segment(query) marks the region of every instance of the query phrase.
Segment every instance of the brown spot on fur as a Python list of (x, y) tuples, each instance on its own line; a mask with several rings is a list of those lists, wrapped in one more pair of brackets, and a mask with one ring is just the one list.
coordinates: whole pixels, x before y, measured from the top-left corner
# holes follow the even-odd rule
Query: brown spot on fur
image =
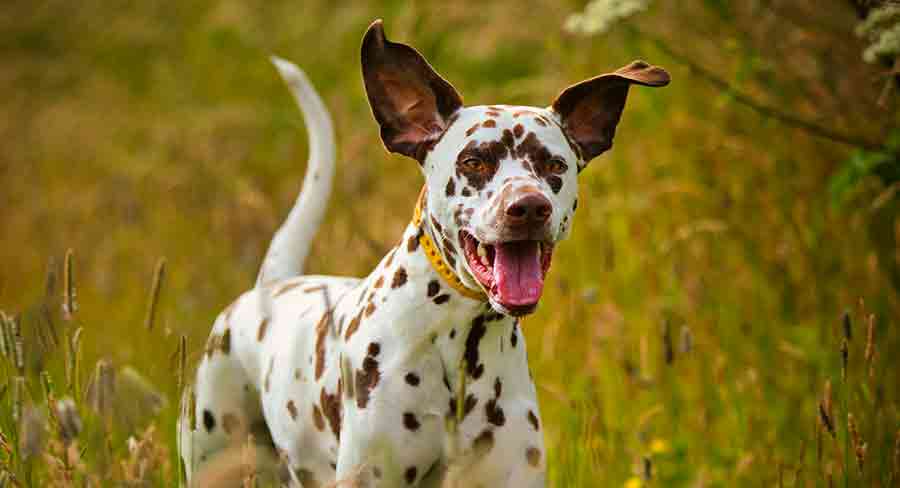
[(209, 410), (205, 409), (203, 411), (203, 423), (204, 427), (209, 434), (214, 430), (215, 426), (215, 419), (212, 413)]
[(462, 217), (462, 204), (459, 204), (454, 211), (453, 218), (455, 223), (457, 227), (461, 228), (465, 226)]
[(445, 236), (444, 236), (442, 240), (442, 243), (445, 254), (455, 254), (456, 250), (451, 241)]
[(563, 184), (562, 180), (559, 176), (555, 175), (550, 175), (545, 177), (546, 180), (554, 193), (558, 194)]
[(494, 385), (494, 398), (488, 401), (485, 405), (485, 411), (488, 422), (499, 427), (505, 424), (505, 415), (503, 409), (498, 404), (498, 400), (502, 393), (502, 383), (499, 377), (496, 377)]
[(416, 251), (419, 245), (419, 239), (418, 235), (414, 235), (410, 236), (407, 242), (407, 250), (410, 254)]
[(374, 312), (376, 308), (375, 304), (371, 302), (369, 302), (365, 309), (364, 314), (367, 317), (371, 316)]
[(414, 483), (416, 479), (417, 475), (417, 468), (414, 466), (410, 466), (405, 472), (405, 479), (409, 485)]
[(479, 364), (479, 344), (486, 332), (486, 328), (484, 324), (484, 316), (478, 316), (473, 320), (472, 325), (466, 340), (464, 355), (468, 375), (475, 379), (479, 379), (484, 369), (483, 364)]
[(315, 328), (316, 333), (315, 354), (315, 379), (319, 380), (323, 373), (326, 353), (326, 338), (331, 318), (332, 312), (329, 310), (324, 313)]
[(319, 284), (302, 289), (301, 292), (307, 294), (312, 293), (324, 290), (328, 287), (327, 286)]
[(276, 297), (301, 285), (304, 281), (293, 281), (281, 285), (274, 289), (271, 293), (272, 297)]
[(436, 280), (431, 280), (427, 286), (427, 296), (432, 297), (436, 295), (440, 290), (440, 283)]
[(265, 376), (264, 385), (264, 390), (267, 394), (270, 389), (270, 380), (274, 364), (274, 356), (270, 360), (267, 372)]
[(436, 305), (440, 305), (445, 303), (449, 301), (450, 299), (450, 295), (448, 294), (443, 294), (434, 298), (434, 300), (433, 300)]
[(445, 194), (448, 198), (454, 196), (455, 192), (455, 182), (453, 178), (451, 177), (452, 178), (448, 178), (447, 184), (445, 190)]
[(382, 275), (377, 279), (373, 286), (376, 289), (382, 287), (384, 283), (384, 276)]
[(407, 274), (406, 270), (402, 267), (398, 267), (392, 279), (391, 288), (396, 289), (405, 284), (407, 280)]
[(524, 132), (524, 126), (521, 124), (516, 124), (513, 129), (514, 136), (517, 138), (523, 137), (522, 136)]
[(393, 248), (388, 255), (387, 259), (384, 266), (386, 268), (390, 266), (394, 257), (397, 248)]
[[(472, 394), (468, 394), (465, 399), (463, 406), (463, 420), (474, 409), (477, 404), (477, 398)], [(456, 417), (457, 413), (457, 408), (456, 397), (454, 396), (449, 399), (449, 409), (448, 416), (452, 417)], [(449, 390), (449, 384), (448, 387)]]
[[(471, 140), (458, 155), (456, 163), (456, 174), (460, 177), (465, 177), (469, 185), (480, 191), (493, 177), (497, 170), (498, 163), (509, 155), (509, 150), (505, 144), (499, 141), (486, 141), (481, 143)], [(478, 169), (471, 169), (466, 161), (473, 158), (484, 162)], [(462, 194), (467, 196), (465, 187)]]
[(372, 357), (379, 355), (380, 351), (380, 344), (376, 342), (371, 342), (373, 343), (370, 343), (367, 349), (367, 354), (370, 356), (374, 356)]
[(492, 119), (485, 121), (482, 125), (483, 127), (488, 128), (495, 128), (496, 126), (496, 122)]
[(531, 446), (526, 449), (526, 457), (528, 464), (534, 467), (538, 467), (540, 463), (541, 455), (541, 451), (535, 447)]
[(529, 422), (535, 430), (536, 431), (540, 431), (539, 422), (537, 417), (535, 413), (531, 410), (529, 410), (527, 416)]
[(479, 434), (473, 441), (473, 446), (477, 452), (481, 454), (485, 454), (493, 448), (494, 442), (494, 435), (492, 430), (486, 429)]
[(341, 420), (341, 384), (339, 381), (338, 386), (338, 391), (334, 394), (328, 394), (324, 388), (321, 389), (320, 396), (320, 402), (323, 413), (327, 419), (333, 433), (337, 440), (340, 440)]
[(465, 131), (465, 133), (466, 137), (470, 137), (480, 126), (480, 125), (481, 124), (477, 123)]
[(270, 319), (268, 317), (264, 317), (261, 322), (258, 329), (257, 338), (259, 342), (262, 342), (266, 334)]
[(405, 376), (405, 380), (407, 384), (414, 387), (419, 385), (420, 383), (420, 379), (418, 375), (412, 372), (410, 372)]
[(513, 132), (508, 129), (505, 129), (501, 137), (501, 143), (508, 149), (511, 156), (515, 155), (514, 153), (515, 137), (513, 134)]
[(355, 376), (355, 388), (357, 404), (358, 408), (366, 408), (372, 390), (378, 385), (380, 378), (379, 364), (375, 357), (380, 351), (380, 346), (373, 348), (371, 343), (368, 350), (368, 354), (364, 359), (362, 365), (362, 369), (356, 371)]
[(492, 117), (499, 117), (500, 115), (500, 113), (495, 111), (487, 111), (486, 114), (487, 116)]
[(433, 226), (437, 232), (437, 233), (442, 234), (443, 232), (443, 228), (442, 226), (433, 215), (430, 215), (430, 219)]
[(295, 404), (293, 400), (289, 400), (286, 405), (286, 407), (288, 411), (291, 418), (291, 419), (296, 420), (297, 416), (297, 409)]
[(465, 197), (467, 197), (471, 196), (471, 192), (469, 188), (470, 187), (464, 187), (461, 192), (461, 195)]
[(312, 412), (314, 424), (317, 430), (323, 431), (325, 427), (325, 422), (321, 410), (318, 405), (314, 405), (313, 411)]
[(545, 127), (548, 125), (547, 122), (544, 121), (542, 117), (535, 117), (534, 120), (537, 124), (543, 127)]
[(349, 340), (354, 333), (358, 330), (362, 317), (362, 311), (359, 312), (350, 322), (346, 331), (345, 336), (345, 341)]
[(531, 162), (534, 171), (539, 177), (544, 178), (555, 194), (559, 192), (563, 183), (562, 179), (550, 169), (552, 160), (562, 160), (559, 156), (553, 155), (538, 139), (534, 132), (530, 132), (520, 144), (516, 148), (515, 152), (517, 157), (521, 159), (526, 159)]
[(226, 328), (221, 338), (220, 345), (220, 349), (223, 354), (228, 355), (231, 349), (231, 328)]
[(419, 430), (420, 424), (416, 417), (414, 413), (410, 412), (405, 412), (403, 415), (403, 423), (405, 427), (409, 430), (413, 432)]
[(498, 404), (497, 399), (490, 399), (485, 405), (485, 411), (488, 422), (497, 426), (503, 426), (505, 423), (505, 415), (503, 409)]

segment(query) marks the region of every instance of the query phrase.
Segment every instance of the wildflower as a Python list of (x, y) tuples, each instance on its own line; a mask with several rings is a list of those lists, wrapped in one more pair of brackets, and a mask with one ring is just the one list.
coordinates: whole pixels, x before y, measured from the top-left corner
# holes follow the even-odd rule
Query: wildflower
[(605, 33), (616, 23), (642, 11), (647, 10), (651, 0), (592, 0), (585, 8), (583, 12), (569, 16), (565, 23), (565, 29), (570, 32), (584, 34), (592, 34)]
[(669, 442), (663, 439), (656, 438), (651, 441), (650, 446), (650, 452), (653, 454), (663, 454), (669, 452), (670, 448)]
[(624, 484), (624, 488), (643, 488), (644, 484), (641, 478), (637, 476), (631, 476)]

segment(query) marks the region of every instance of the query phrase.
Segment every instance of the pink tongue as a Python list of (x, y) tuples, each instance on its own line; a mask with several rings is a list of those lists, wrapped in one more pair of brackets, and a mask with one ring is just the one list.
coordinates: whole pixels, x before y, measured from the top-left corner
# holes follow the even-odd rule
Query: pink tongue
[(521, 241), (497, 244), (495, 248), (495, 256), (493, 265), (494, 275), (494, 282), (497, 287), (496, 295), (500, 302), (505, 305), (519, 306), (532, 305), (537, 303), (542, 293), (543, 285), (543, 280), (539, 250), (537, 241)]

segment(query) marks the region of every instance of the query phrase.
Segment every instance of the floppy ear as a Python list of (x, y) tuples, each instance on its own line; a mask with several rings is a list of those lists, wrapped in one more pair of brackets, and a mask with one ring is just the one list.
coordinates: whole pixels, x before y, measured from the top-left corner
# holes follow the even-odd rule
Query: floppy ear
[(585, 164), (611, 147), (616, 128), (625, 105), (630, 84), (658, 87), (667, 85), (670, 80), (669, 74), (663, 69), (638, 60), (611, 73), (601, 75), (581, 82), (565, 89), (552, 104), (552, 108), (558, 115), (567, 134), (578, 146)]
[(391, 42), (386, 39), (380, 18), (372, 23), (364, 36), (361, 53), (362, 70), (366, 92), (374, 115), (381, 128), (381, 136), (387, 150), (418, 159), (421, 163), (424, 158), (424, 149), (437, 140), (447, 127), (449, 118), (462, 106), (462, 100), (452, 85), (435, 72), (424, 58), (413, 48), (404, 44)]

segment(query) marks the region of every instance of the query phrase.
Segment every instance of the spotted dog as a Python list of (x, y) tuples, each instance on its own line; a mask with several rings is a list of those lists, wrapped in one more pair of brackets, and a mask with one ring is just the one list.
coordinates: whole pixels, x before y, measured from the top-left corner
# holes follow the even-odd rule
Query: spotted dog
[[(556, 244), (568, 234), (577, 205), (577, 176), (590, 160), (609, 149), (631, 85), (664, 86), (670, 81), (665, 70), (639, 61), (564, 89), (549, 108), (501, 105), (465, 107), (459, 94), (414, 48), (386, 40), (381, 21), (374, 22), (363, 37), (361, 59), (365, 89), (386, 149), (416, 160), (426, 179), (412, 220), (399, 242), (367, 277), (360, 279), (302, 275), (302, 264), (325, 207), (334, 168), (333, 135), (329, 115), (302, 72), (285, 61), (275, 60), (302, 108), (310, 134), (311, 158), (298, 203), (273, 239), (255, 287), (222, 312), (216, 320), (191, 392), (184, 400), (179, 442), (189, 479), (239, 436), (249, 432), (273, 445), (287, 462), (293, 486), (315, 487), (365, 474), (371, 487), (440, 486), (464, 453), (473, 453), (465, 467), (466, 486), (544, 487), (546, 462), (542, 423), (519, 320), (536, 309)], [(448, 417), (462, 420), (448, 431)], [(456, 393), (465, 380), (465, 397)]]

